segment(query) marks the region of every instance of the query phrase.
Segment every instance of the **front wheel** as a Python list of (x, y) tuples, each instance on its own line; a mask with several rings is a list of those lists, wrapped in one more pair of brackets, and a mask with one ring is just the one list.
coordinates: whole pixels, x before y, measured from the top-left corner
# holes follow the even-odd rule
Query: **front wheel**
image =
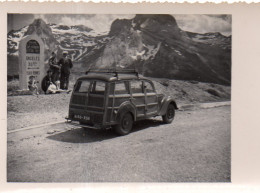
[(174, 118), (175, 114), (175, 109), (173, 104), (169, 104), (165, 115), (162, 116), (163, 122), (168, 124), (172, 122)]
[(131, 114), (129, 113), (125, 113), (121, 118), (119, 124), (115, 126), (115, 132), (120, 135), (125, 135), (129, 134), (132, 129), (133, 123), (133, 118)]

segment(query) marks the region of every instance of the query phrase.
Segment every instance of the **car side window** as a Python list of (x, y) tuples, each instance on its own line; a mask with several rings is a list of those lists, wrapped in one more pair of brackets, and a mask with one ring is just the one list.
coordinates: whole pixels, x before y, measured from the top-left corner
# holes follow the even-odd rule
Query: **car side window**
[(115, 84), (115, 94), (129, 94), (129, 92), (127, 82), (119, 82)]
[(146, 91), (146, 93), (151, 93), (155, 92), (154, 88), (150, 82), (146, 81), (144, 81), (144, 87)]
[(131, 87), (132, 93), (142, 93), (143, 92), (142, 85), (142, 81), (131, 81)]

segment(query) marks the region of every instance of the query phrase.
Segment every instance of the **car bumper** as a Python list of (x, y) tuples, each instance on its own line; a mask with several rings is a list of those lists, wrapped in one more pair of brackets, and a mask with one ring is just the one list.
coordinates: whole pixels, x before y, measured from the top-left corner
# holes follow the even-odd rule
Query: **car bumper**
[(67, 117), (64, 119), (66, 119), (66, 123), (71, 125), (80, 127), (85, 128), (100, 130), (104, 130), (109, 129), (112, 127), (110, 126), (94, 125), (93, 126), (91, 125), (80, 123), (77, 122), (79, 121), (75, 121)]

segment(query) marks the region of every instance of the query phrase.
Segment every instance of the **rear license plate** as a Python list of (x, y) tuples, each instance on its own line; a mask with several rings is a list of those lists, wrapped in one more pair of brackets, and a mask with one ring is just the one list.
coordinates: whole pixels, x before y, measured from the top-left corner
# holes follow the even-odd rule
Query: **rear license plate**
[(75, 120), (76, 119), (85, 120), (87, 121), (90, 120), (90, 117), (85, 115), (74, 115)]

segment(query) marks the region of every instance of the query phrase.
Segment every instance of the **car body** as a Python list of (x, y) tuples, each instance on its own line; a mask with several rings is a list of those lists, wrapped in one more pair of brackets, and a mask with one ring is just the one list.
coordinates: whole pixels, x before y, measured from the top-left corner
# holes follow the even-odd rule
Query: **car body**
[(157, 116), (162, 116), (165, 123), (170, 123), (173, 121), (175, 113), (175, 109), (178, 109), (175, 101), (170, 96), (166, 96), (163, 94), (158, 94), (155, 89), (154, 85), (152, 81), (139, 75), (134, 71), (115, 72), (107, 71), (88, 71), (85, 76), (81, 77), (76, 81), (71, 97), (69, 108), (69, 113), (67, 119), (70, 123), (77, 121), (83, 127), (101, 129), (114, 128), (117, 133), (121, 135), (126, 135), (131, 131), (134, 121), (145, 119)]

